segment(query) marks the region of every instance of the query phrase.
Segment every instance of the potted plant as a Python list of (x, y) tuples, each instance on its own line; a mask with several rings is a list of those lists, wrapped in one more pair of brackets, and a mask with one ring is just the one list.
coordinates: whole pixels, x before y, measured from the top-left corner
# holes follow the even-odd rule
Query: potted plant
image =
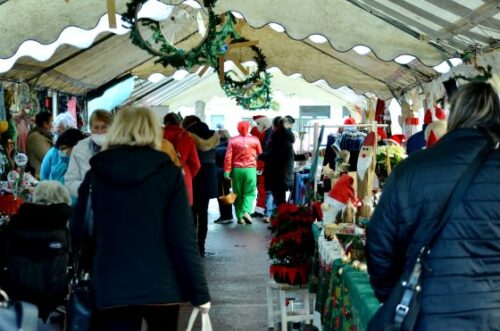
[(306, 207), (301, 207), (290, 204), (283, 204), (278, 208), (277, 213), (271, 223), (275, 235), (270, 244), (268, 253), (271, 260), (270, 273), (277, 282), (286, 283), (294, 285), (307, 283), (308, 281), (312, 258), (314, 253), (315, 245), (311, 227), (314, 220), (313, 214), (310, 208)]

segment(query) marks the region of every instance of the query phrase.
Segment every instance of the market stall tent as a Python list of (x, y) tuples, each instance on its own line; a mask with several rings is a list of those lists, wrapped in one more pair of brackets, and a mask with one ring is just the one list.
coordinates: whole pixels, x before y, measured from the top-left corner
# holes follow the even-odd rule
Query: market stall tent
[[(497, 0), (482, 1), (433, 0), (425, 1), (355, 0), (346, 1), (338, 0), (280, 0), (274, 1), (218, 0), (215, 9), (217, 13), (232, 11), (242, 14), (247, 23), (243, 30), (246, 37), (258, 41), (270, 64), (279, 68), (286, 74), (301, 73), (308, 82), (323, 79), (332, 87), (349, 86), (358, 93), (373, 92), (384, 99), (404, 94), (408, 89), (435, 78), (439, 74), (431, 67), (472, 48), (488, 52), (498, 47), (500, 35), (500, 9)], [(61, 46), (50, 60), (41, 63), (26, 57), (18, 59), (11, 71), (0, 73), (0, 80), (26, 81), (39, 86), (75, 94), (85, 94), (112, 80), (133, 72), (144, 77), (157, 70), (151, 57), (144, 51), (132, 45), (127, 35), (102, 33), (89, 49), (83, 50), (70, 46)], [(45, 44), (54, 42), (66, 27), (78, 27), (86, 30), (94, 28), (107, 11), (106, 2), (101, 0), (69, 1), (8, 0), (0, 3), (0, 58), (6, 59), (14, 55), (26, 41), (32, 40)], [(371, 54), (359, 55), (351, 49), (358, 45), (369, 46)], [(117, 13), (125, 12), (127, 0), (115, 0)], [(323, 36), (326, 43), (316, 43), (307, 38), (313, 35)], [(279, 24), (285, 31), (281, 33), (270, 28), (269, 23)], [(392, 61), (405, 55), (408, 62), (403, 64)], [(183, 1), (162, 1), (177, 4)]]

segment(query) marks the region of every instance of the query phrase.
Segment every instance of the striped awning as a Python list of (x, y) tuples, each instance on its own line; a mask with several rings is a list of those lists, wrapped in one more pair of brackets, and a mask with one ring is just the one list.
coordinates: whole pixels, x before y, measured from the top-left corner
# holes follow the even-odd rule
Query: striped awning
[[(301, 73), (307, 81), (325, 80), (332, 87), (348, 86), (358, 93), (373, 92), (385, 99), (401, 94), (420, 83), (432, 80), (439, 75), (432, 67), (464, 52), (474, 50), (479, 53), (487, 53), (499, 47), (500, 33), (500, 5), (498, 0), (275, 0), (219, 0), (216, 5), (216, 13), (231, 11), (241, 14), (247, 22), (243, 32), (248, 39), (258, 40), (270, 66), (278, 67), (285, 74)], [(83, 50), (70, 46), (61, 46), (49, 61), (41, 62), (28, 58), (20, 58), (9, 72), (0, 74), (0, 79), (26, 81), (44, 87), (77, 94), (84, 94), (110, 81), (132, 72), (144, 77), (155, 71), (172, 72), (171, 68), (158, 68), (147, 53), (131, 45), (127, 35), (104, 34), (98, 37), (90, 48)], [(35, 41), (45, 44), (53, 42), (68, 26), (91, 30), (107, 11), (106, 0), (57, 0), (51, 1), (29, 0), (0, 0), (0, 58), (10, 58), (26, 41)], [(372, 52), (366, 55), (358, 55), (352, 48), (358, 45), (368, 46)], [(118, 13), (125, 11), (127, 0), (115, 0)], [(416, 57), (404, 64), (395, 62), (402, 54)], [(320, 43), (310, 40), (313, 35), (321, 35), (326, 42)], [(270, 23), (281, 25), (284, 31), (280, 33), (270, 27)], [(165, 0), (161, 2), (178, 4), (181, 0)]]

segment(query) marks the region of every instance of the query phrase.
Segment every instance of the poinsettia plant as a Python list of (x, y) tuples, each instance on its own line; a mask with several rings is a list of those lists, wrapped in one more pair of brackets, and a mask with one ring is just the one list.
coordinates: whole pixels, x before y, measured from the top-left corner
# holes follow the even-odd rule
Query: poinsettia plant
[(283, 204), (278, 208), (276, 216), (272, 220), (272, 225), (275, 236), (271, 241), (268, 253), (273, 264), (288, 265), (298, 265), (310, 262), (314, 253), (315, 245), (313, 236), (311, 226), (314, 221), (314, 217), (311, 209), (307, 207), (301, 207), (291, 204)]
[(391, 172), (401, 161), (407, 157), (406, 151), (402, 146), (398, 145), (384, 145), (382, 146), (378, 146), (376, 152), (376, 173), (381, 183), (384, 183), (387, 178)]

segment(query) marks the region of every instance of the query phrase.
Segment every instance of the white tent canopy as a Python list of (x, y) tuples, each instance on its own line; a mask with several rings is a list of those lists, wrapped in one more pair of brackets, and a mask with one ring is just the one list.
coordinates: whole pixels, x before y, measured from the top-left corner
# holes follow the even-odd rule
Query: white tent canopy
[[(496, 0), (427, 0), (423, 1), (397, 0), (274, 0), (219, 0), (216, 4), (215, 12), (235, 11), (243, 15), (248, 25), (243, 28), (244, 35), (249, 39), (259, 40), (259, 45), (268, 58), (269, 66), (276, 66), (289, 75), (299, 71), (310, 83), (323, 78), (332, 87), (349, 86), (359, 93), (370, 91), (385, 99), (400, 95), (410, 88), (439, 76), (431, 67), (472, 48), (487, 52), (498, 47), (500, 35), (500, 9)], [(144, 77), (157, 70), (150, 56), (144, 51), (132, 45), (127, 35), (101, 34), (88, 50), (79, 50), (71, 46), (61, 46), (50, 60), (41, 63), (27, 58), (20, 58), (10, 72), (0, 74), (0, 79), (26, 81), (36, 85), (76, 94), (85, 94), (102, 85), (131, 72), (137, 73)], [(66, 27), (93, 29), (107, 11), (106, 2), (101, 0), (70, 1), (7, 0), (0, 3), (0, 58), (10, 58), (25, 41), (32, 40), (45, 44), (55, 41)], [(357, 45), (366, 45), (373, 52), (363, 57), (350, 49)], [(402, 55), (410, 55), (417, 58), (403, 65), (391, 61)], [(320, 45), (307, 39), (311, 35), (322, 35), (328, 42)], [(127, 0), (115, 0), (117, 13), (125, 12)], [(286, 30), (283, 34), (268, 28), (268, 23), (277, 23)], [(178, 5), (181, 0), (161, 1)], [(188, 47), (192, 41), (185, 42)]]

